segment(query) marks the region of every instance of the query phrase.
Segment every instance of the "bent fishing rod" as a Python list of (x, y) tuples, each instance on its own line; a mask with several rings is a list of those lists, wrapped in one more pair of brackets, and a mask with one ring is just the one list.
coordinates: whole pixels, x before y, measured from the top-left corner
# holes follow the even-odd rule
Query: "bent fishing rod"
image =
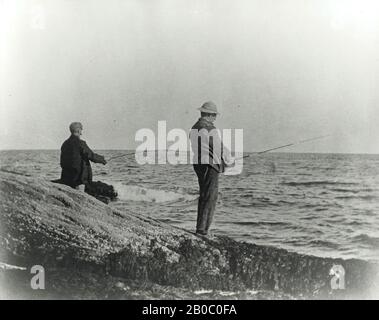
[[(302, 140), (295, 142), (272, 148), (257, 152), (257, 154), (262, 154), (267, 153), (271, 151), (277, 150), (288, 147), (301, 144), (312, 141), (317, 140), (331, 136), (332, 135), (326, 135), (322, 136), (318, 136), (313, 138)], [(251, 155), (245, 155), (245, 156), (237, 158), (235, 159), (237, 160), (244, 159), (242, 158), (247, 158)]]
[(297, 141), (299, 142), (296, 142), (284, 145), (272, 148), (258, 152), (257, 154), (261, 154), (266, 153), (271, 151), (280, 149), (288, 147), (295, 145), (297, 145), (312, 141), (317, 140), (331, 136), (332, 135), (325, 135), (323, 136), (318, 136), (313, 138)]

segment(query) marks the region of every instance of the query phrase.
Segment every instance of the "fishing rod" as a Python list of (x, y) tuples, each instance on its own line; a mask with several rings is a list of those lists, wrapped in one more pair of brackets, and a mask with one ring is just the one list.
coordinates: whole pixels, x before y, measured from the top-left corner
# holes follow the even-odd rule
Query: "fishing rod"
[(133, 155), (136, 153), (132, 152), (134, 153), (127, 153), (120, 155), (109, 158), (108, 161), (123, 157), (130, 156), (128, 155)]
[[(323, 135), (325, 136), (320, 136), (308, 139), (303, 140), (296, 142), (280, 146), (268, 149), (258, 152), (257, 153), (257, 154), (261, 154), (276, 150), (291, 146), (300, 144), (316, 140), (321, 139), (332, 135)], [(246, 155), (241, 157), (235, 158), (235, 160), (240, 160), (246, 158), (247, 158), (251, 155)]]
[(250, 155), (243, 155), (245, 156), (238, 157), (234, 159), (235, 161), (238, 160), (244, 159), (250, 157)]
[[(263, 154), (272, 151), (288, 147), (295, 145), (297, 145), (312, 141), (317, 140), (331, 136), (332, 135), (326, 135), (322, 136), (318, 136), (313, 138), (302, 140), (284, 145), (268, 149), (258, 152), (256, 153), (259, 154)], [(131, 153), (127, 153), (109, 158), (108, 161), (123, 157), (136, 154), (133, 152)], [(244, 156), (236, 158), (235, 159), (235, 160), (239, 160), (244, 159), (250, 157), (250, 155), (244, 155)]]
[(296, 142), (284, 145), (272, 148), (258, 152), (257, 154), (261, 154), (266, 153), (271, 151), (280, 149), (288, 147), (295, 145), (302, 144), (307, 142), (321, 139), (327, 137), (332, 136), (330, 135), (323, 135), (325, 136), (320, 136), (308, 139), (303, 140)]

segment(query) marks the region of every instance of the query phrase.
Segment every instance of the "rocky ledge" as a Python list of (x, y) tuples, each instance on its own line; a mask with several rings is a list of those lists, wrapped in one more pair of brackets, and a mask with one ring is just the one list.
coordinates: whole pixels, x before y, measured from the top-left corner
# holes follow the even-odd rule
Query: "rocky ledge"
[[(322, 258), (297, 254), (286, 250), (234, 241), (227, 237), (216, 237), (210, 240), (200, 238), (187, 231), (147, 217), (143, 214), (116, 210), (82, 192), (38, 178), (4, 172), (0, 172), (1, 205), (0, 218), (0, 265), (8, 267), (0, 267), (0, 295), (4, 298), (96, 298), (100, 299), (109, 298), (123, 299), (144, 298), (160, 299), (207, 298), (275, 299), (280, 298), (312, 299), (357, 298), (378, 298), (379, 290), (378, 279), (379, 269), (377, 264), (354, 259), (348, 260)], [(33, 275), (29, 272), (34, 264), (45, 268), (45, 290), (31, 290), (30, 281)], [(336, 265), (342, 265), (345, 271), (345, 290), (335, 290), (331, 288), (331, 269)]]

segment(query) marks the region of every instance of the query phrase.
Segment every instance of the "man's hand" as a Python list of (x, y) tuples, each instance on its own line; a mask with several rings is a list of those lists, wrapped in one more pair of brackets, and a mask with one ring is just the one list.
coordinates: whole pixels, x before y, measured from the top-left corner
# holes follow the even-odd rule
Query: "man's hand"
[(224, 161), (225, 165), (225, 166), (229, 168), (230, 167), (234, 167), (235, 165), (235, 158), (233, 158), (231, 157), (228, 162)]
[(105, 159), (104, 157), (101, 163), (104, 165), (108, 164), (107, 163), (107, 161)]

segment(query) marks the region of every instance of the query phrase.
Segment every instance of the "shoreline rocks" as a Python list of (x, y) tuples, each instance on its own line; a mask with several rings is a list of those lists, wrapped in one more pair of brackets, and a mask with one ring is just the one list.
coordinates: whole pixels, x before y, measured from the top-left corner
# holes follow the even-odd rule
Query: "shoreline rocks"
[[(322, 258), (298, 254), (281, 249), (239, 242), (226, 237), (218, 236), (211, 240), (203, 239), (187, 231), (135, 213), (113, 209), (83, 192), (37, 178), (0, 172), (1, 211), (0, 216), (0, 262), (25, 267), (29, 270), (32, 265), (42, 265), (46, 271), (46, 297), (59, 298), (63, 296), (77, 299), (89, 297), (131, 299), (135, 296), (151, 298), (154, 290), (167, 298), (208, 298), (195, 293), (201, 290), (211, 291), (210, 298), (228, 298), (221, 292), (232, 292), (229, 297), (262, 298), (332, 299), (339, 298), (377, 298), (379, 293), (377, 264), (354, 259), (347, 260)], [(345, 270), (345, 290), (332, 290), (330, 284), (331, 278), (330, 271), (334, 265), (342, 265)], [(26, 288), (31, 277), (30, 272), (24, 272), (25, 277), (19, 275), (23, 271), (18, 271), (13, 284)], [(243, 292), (258, 292), (258, 294), (243, 295)], [(8, 271), (0, 271), (2, 280)], [(143, 286), (151, 288), (145, 292)], [(31, 291), (32, 298), (35, 293)]]

